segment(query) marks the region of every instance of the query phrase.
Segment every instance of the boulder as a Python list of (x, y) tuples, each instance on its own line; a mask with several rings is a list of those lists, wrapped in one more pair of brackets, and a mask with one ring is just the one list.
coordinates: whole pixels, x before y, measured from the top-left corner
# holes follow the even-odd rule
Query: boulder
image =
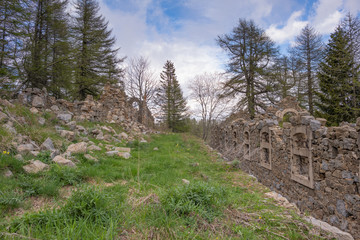
[(65, 138), (70, 141), (74, 141), (75, 139), (75, 133), (71, 131), (65, 130), (60, 130), (59, 132), (61, 137)]
[(119, 139), (124, 139), (124, 140), (128, 139), (128, 134), (127, 134), (124, 132), (120, 133), (118, 136), (121, 138)]
[(58, 119), (63, 121), (67, 123), (71, 121), (72, 117), (72, 115), (67, 113), (62, 113), (64, 114), (58, 114), (57, 117)]
[(58, 112), (60, 110), (58, 106), (57, 105), (53, 105), (53, 107), (52, 105), (50, 109), (54, 112)]
[(182, 179), (182, 182), (187, 185), (191, 184), (190, 183), (190, 181), (186, 179)]
[(91, 151), (99, 151), (103, 150), (99, 147), (95, 145), (92, 145), (88, 147), (88, 150)]
[(87, 143), (85, 142), (78, 142), (80, 143), (72, 144), (67, 148), (66, 152), (75, 153), (86, 153), (87, 149)]
[(118, 151), (109, 151), (105, 153), (107, 156), (113, 156), (119, 153)]
[(8, 169), (6, 169), (3, 174), (5, 178), (6, 177), (9, 178), (13, 176), (13, 173)]
[(66, 159), (63, 157), (59, 155), (57, 156), (52, 160), (56, 163), (60, 165), (68, 166), (70, 167), (74, 167), (76, 166), (75, 163), (74, 163), (70, 160)]
[(131, 152), (131, 148), (121, 147), (117, 147), (113, 150), (120, 152), (126, 152), (130, 153)]
[(312, 217), (306, 217), (305, 220), (315, 226), (326, 232), (331, 233), (334, 237), (335, 239), (348, 240), (354, 240), (354, 238), (348, 233), (344, 232), (337, 228), (327, 223), (320, 220), (318, 220)]
[(34, 146), (31, 144), (22, 144), (18, 146), (17, 149), (18, 153), (22, 154), (32, 152), (30, 151), (34, 151)]
[(40, 148), (41, 150), (45, 150), (54, 151), (55, 149), (55, 148), (51, 139), (49, 138), (48, 138), (41, 144)]
[(118, 156), (126, 159), (129, 159), (131, 156), (129, 152), (118, 152)]
[(44, 99), (38, 96), (35, 96), (32, 101), (32, 107), (41, 108), (45, 106)]
[(153, 148), (154, 151), (158, 151), (159, 150), (158, 147)]
[(91, 161), (98, 162), (98, 159), (97, 159), (89, 154), (85, 154), (84, 156), (87, 160)]
[(4, 123), (8, 121), (8, 116), (4, 113), (0, 111), (0, 123)]
[(33, 107), (31, 109), (30, 107), (30, 112), (34, 114), (38, 114), (39, 112), (39, 110), (37, 108)]
[(23, 167), (24, 171), (28, 173), (37, 173), (41, 171), (47, 170), (49, 167), (50, 166), (38, 160), (31, 160), (29, 164), (24, 166)]
[(14, 135), (18, 134), (17, 133), (16, 129), (11, 125), (13, 124), (8, 124), (12, 122), (7, 122), (9, 123), (3, 125), (3, 128), (8, 132)]
[(40, 117), (38, 120), (38, 122), (40, 125), (44, 125), (46, 121), (44, 118)]

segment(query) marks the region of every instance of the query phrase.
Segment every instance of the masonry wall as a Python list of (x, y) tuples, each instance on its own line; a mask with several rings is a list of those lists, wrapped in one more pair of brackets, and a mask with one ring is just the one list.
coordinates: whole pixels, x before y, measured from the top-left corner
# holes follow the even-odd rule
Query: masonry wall
[(360, 163), (360, 117), (356, 124), (344, 124), (339, 127), (325, 127), (325, 119), (316, 119), (305, 112), (296, 113), (295, 109), (290, 111), (294, 113), (289, 122), (285, 122), (279, 126), (278, 121), (283, 118), (264, 116), (252, 121), (240, 119), (215, 127), (210, 145), (230, 159), (238, 159), (243, 170), (257, 177), (259, 181), (273, 190), (281, 194), (296, 204), (301, 211), (308, 212), (313, 216), (352, 234), (356, 239), (360, 239), (360, 185), (359, 181)]
[[(72, 102), (62, 99), (56, 99), (48, 95), (45, 89), (41, 90), (36, 88), (29, 88), (24, 90), (18, 97), (18, 101), (23, 104), (38, 108), (49, 109), (58, 114), (71, 114), (75, 120), (102, 121), (125, 124), (132, 124), (137, 122), (139, 112), (134, 108), (133, 108), (124, 91), (118, 87), (110, 85), (106, 85), (103, 92), (98, 100), (94, 100), (92, 96), (88, 95), (84, 101), (76, 101)], [(146, 107), (143, 117), (143, 124), (147, 127), (153, 127), (154, 123), (154, 119), (152, 116), (150, 111)]]

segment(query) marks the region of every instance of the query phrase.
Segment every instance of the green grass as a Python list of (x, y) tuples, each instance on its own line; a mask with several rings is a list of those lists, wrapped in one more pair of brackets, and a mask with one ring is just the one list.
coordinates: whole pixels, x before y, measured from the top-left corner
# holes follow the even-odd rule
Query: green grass
[[(205, 147), (201, 141), (188, 135), (174, 134), (154, 135), (148, 143), (141, 143), (134, 141), (127, 145), (132, 148), (131, 158), (109, 157), (104, 154), (105, 150), (95, 151), (92, 155), (100, 161), (96, 162), (86, 160), (82, 153), (74, 156), (78, 162), (76, 168), (62, 167), (52, 163), (50, 169), (44, 173), (25, 175), (21, 170), (22, 163), (17, 162), (9, 156), (1, 166), (14, 169), (16, 175), (9, 179), (0, 175), (0, 193), (7, 193), (0, 196), (0, 206), (4, 211), (0, 214), (3, 218), (0, 222), (0, 236), (6, 239), (28, 238), (43, 239), (224, 239), (322, 239), (309, 234), (309, 227), (291, 210), (279, 207), (271, 200), (263, 196), (268, 190), (253, 179), (234, 167), (226, 165)], [(13, 216), (13, 210), (19, 207), (25, 208), (25, 203), (31, 196), (44, 197), (53, 200), (53, 208), (48, 208), (38, 211), (32, 211), (30, 206), (25, 215)], [(75, 190), (69, 198), (61, 194), (61, 188), (71, 186)], [(47, 153), (42, 153), (41, 160), (48, 161)], [(190, 180), (190, 184), (183, 183), (182, 179)], [(113, 142), (113, 146), (120, 146), (124, 144)], [(89, 137), (92, 142), (101, 142)], [(158, 151), (153, 150), (157, 146)]]

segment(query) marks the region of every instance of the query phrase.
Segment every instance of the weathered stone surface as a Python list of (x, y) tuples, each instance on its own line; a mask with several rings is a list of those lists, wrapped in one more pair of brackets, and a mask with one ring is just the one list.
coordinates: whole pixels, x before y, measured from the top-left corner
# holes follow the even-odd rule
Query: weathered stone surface
[(3, 128), (7, 130), (6, 131), (14, 135), (18, 134), (17, 133), (16, 129), (11, 125), (9, 124), (11, 122), (8, 122), (8, 123), (3, 125)]
[(60, 110), (58, 106), (57, 105), (53, 105), (53, 107), (52, 105), (50, 109), (54, 112), (58, 112)]
[(128, 134), (127, 134), (124, 132), (123, 132), (119, 134), (119, 137), (122, 139), (127, 140), (128, 138)]
[(28, 153), (36, 149), (34, 147), (32, 144), (22, 144), (18, 146), (17, 149), (18, 153), (23, 154)]
[(305, 220), (315, 226), (318, 227), (324, 231), (332, 234), (336, 239), (343, 240), (354, 240), (354, 238), (348, 233), (344, 232), (337, 228), (328, 224), (328, 223), (318, 220), (312, 217), (306, 217)]
[(74, 163), (70, 160), (66, 159), (63, 157), (59, 155), (57, 156), (52, 160), (56, 163), (60, 165), (68, 166), (70, 167), (74, 167), (76, 166), (75, 163)]
[(15, 154), (15, 158), (20, 161), (24, 161), (24, 160), (21, 154), (17, 154), (16, 156)]
[(41, 150), (45, 150), (54, 151), (55, 149), (53, 142), (50, 138), (47, 138), (42, 144), (40, 147)]
[(9, 178), (13, 176), (13, 173), (8, 169), (6, 169), (3, 174), (5, 178), (6, 177)]
[(29, 164), (24, 166), (23, 167), (24, 171), (28, 173), (37, 173), (41, 171), (47, 170), (49, 167), (50, 166), (38, 160), (31, 160)]
[(8, 116), (4, 113), (0, 111), (0, 123), (4, 123), (8, 121)]
[(67, 114), (63, 113), (64, 114), (58, 114), (57, 117), (58, 119), (63, 121), (67, 123), (71, 121), (72, 117), (72, 116), (71, 114)]
[(87, 143), (85, 142), (78, 142), (80, 143), (72, 144), (67, 148), (66, 152), (75, 153), (86, 153), (87, 149)]
[(130, 153), (131, 152), (131, 148), (123, 147), (117, 147), (113, 150), (120, 152), (129, 152)]
[(88, 148), (89, 151), (100, 151), (103, 150), (99, 147), (95, 145), (90, 145)]
[(40, 125), (44, 125), (46, 122), (47, 121), (43, 118), (41, 116), (38, 120), (38, 122)]
[(99, 160), (89, 154), (85, 154), (84, 156), (87, 160), (91, 161), (98, 162)]
[(32, 101), (32, 106), (37, 108), (41, 108), (45, 106), (45, 104), (44, 99), (38, 96), (35, 96)]
[(182, 182), (187, 185), (191, 184), (190, 183), (190, 181), (186, 179), (182, 179)]
[(105, 153), (107, 156), (113, 156), (118, 154), (118, 151), (109, 151)]
[(158, 151), (159, 150), (158, 147), (153, 148), (154, 151)]
[(314, 131), (318, 130), (321, 126), (321, 125), (320, 121), (311, 119), (309, 125), (310, 123), (310, 128), (313, 132)]
[(123, 157), (121, 158), (129, 159), (131, 156), (129, 152), (118, 152), (118, 156)]
[(61, 137), (65, 138), (70, 141), (74, 141), (75, 139), (75, 133), (71, 131), (65, 130), (60, 130), (59, 132)]
[(31, 109), (30, 107), (30, 112), (34, 114), (38, 114), (39, 112), (37, 108), (33, 107)]

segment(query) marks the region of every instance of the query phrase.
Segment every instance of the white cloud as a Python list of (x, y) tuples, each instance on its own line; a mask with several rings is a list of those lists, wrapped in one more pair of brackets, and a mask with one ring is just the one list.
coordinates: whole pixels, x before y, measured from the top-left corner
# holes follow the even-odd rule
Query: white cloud
[(287, 41), (291, 41), (294, 37), (300, 33), (301, 29), (303, 29), (308, 23), (308, 21), (302, 21), (298, 19), (302, 16), (302, 11), (297, 11), (292, 13), (292, 14), (287, 21), (286, 25), (281, 28), (277, 27), (279, 26), (275, 24), (270, 25), (270, 26), (266, 31), (267, 34), (276, 42), (281, 44)]
[(332, 32), (339, 23), (339, 22), (343, 16), (343, 14), (341, 10), (343, 6), (343, 1), (341, 0), (320, 0), (314, 4), (315, 9), (315, 13), (310, 19), (315, 28), (319, 33), (324, 34), (328, 34)]

